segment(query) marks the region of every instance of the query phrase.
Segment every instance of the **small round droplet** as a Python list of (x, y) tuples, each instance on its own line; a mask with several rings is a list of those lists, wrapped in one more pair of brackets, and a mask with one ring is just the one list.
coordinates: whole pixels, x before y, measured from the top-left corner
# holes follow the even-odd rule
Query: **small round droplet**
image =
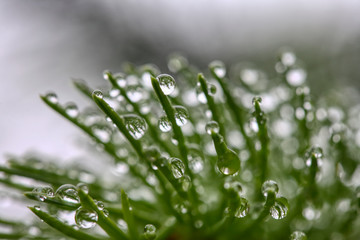
[(77, 188), (82, 190), (83, 191), (87, 194), (88, 194), (89, 190), (89, 188), (87, 184), (83, 183), (79, 183), (78, 185), (77, 183)]
[(290, 240), (307, 240), (307, 237), (305, 233), (300, 231), (296, 231), (292, 233), (290, 237)]
[(255, 117), (251, 117), (253, 118), (250, 118), (249, 122), (249, 126), (252, 131), (256, 133), (259, 131), (259, 126), (257, 121)]
[(249, 212), (250, 208), (250, 206), (247, 199), (241, 197), (240, 199), (240, 203), (238, 208), (236, 209), (235, 214), (234, 216), (238, 218), (242, 218), (246, 216)]
[(40, 206), (36, 205), (35, 207), (34, 205), (34, 209), (38, 211), (42, 210), (41, 209)]
[(176, 83), (173, 77), (167, 74), (159, 74), (161, 75), (157, 76), (157, 79), (159, 83), (160, 87), (162, 91), (165, 95), (170, 95), (175, 89), (175, 85)]
[(213, 96), (214, 95), (216, 94), (217, 90), (216, 86), (214, 84), (208, 83), (207, 82), (208, 88), (208, 93)]
[(215, 121), (211, 121), (207, 123), (205, 127), (206, 133), (210, 135), (213, 133), (219, 133), (219, 126), (217, 122)]
[(61, 186), (60, 186), (55, 193), (55, 196), (59, 198), (64, 201), (71, 203), (78, 203), (80, 202), (77, 190), (75, 186), (70, 184), (65, 184)]
[(262, 186), (262, 189), (261, 189), (264, 196), (267, 197), (269, 192), (270, 192), (270, 191), (275, 193), (276, 195), (279, 191), (279, 188), (277, 183), (275, 181), (271, 180), (268, 180), (264, 182)]
[(218, 156), (217, 166), (221, 173), (225, 175), (232, 175), (236, 173), (240, 170), (240, 160), (238, 156), (235, 152), (230, 149), (228, 149), (225, 153)]
[(104, 95), (103, 94), (100, 90), (94, 90), (93, 92), (93, 96), (97, 97), (98, 98), (103, 99)]
[(65, 110), (66, 114), (72, 118), (76, 118), (79, 114), (79, 112), (78, 108), (76, 104), (72, 102), (65, 104)]
[(176, 158), (171, 158), (169, 159), (172, 173), (175, 178), (178, 179), (184, 176), (185, 170), (185, 166), (183, 162), (180, 159)]
[(49, 186), (44, 186), (46, 187), (37, 187), (32, 190), (32, 192), (37, 193), (40, 195), (38, 196), (40, 201), (44, 201), (46, 198), (50, 197), (50, 198), (54, 197), (54, 192), (53, 188)]
[(163, 132), (168, 132), (172, 129), (172, 125), (167, 116), (165, 115), (160, 117), (158, 123), (159, 129)]
[(127, 129), (133, 138), (134, 137), (135, 139), (139, 139), (143, 137), (147, 129), (147, 125), (144, 119), (136, 115), (132, 114), (128, 114), (122, 116), (124, 120), (125, 125)]
[(112, 73), (108, 70), (104, 70), (103, 72), (103, 76), (104, 80), (109, 80), (109, 75)]
[(127, 87), (126, 92), (127, 96), (132, 102), (136, 103), (140, 101), (145, 98), (147, 94), (146, 93), (142, 87), (138, 85), (131, 85)]
[(57, 104), (58, 102), (58, 98), (56, 94), (52, 92), (48, 93), (47, 92), (46, 96), (45, 96), (48, 101), (54, 104)]
[(146, 240), (151, 240), (155, 239), (156, 235), (156, 228), (155, 226), (151, 224), (147, 224), (144, 229), (144, 236)]
[(127, 84), (126, 77), (123, 73), (117, 73), (112, 76), (116, 79), (116, 81), (117, 85), (122, 88), (126, 87)]
[(120, 90), (115, 88), (113, 90), (112, 88), (109, 92), (110, 97), (114, 98), (118, 96), (119, 96), (120, 92)]
[(287, 199), (283, 197), (280, 197), (275, 200), (275, 204), (270, 208), (270, 214), (272, 217), (273, 218), (277, 220), (285, 218), (287, 215), (289, 206), (288, 203)]
[(189, 167), (192, 171), (194, 173), (198, 173), (202, 171), (204, 167), (204, 163), (203, 159), (201, 155), (196, 152), (198, 151), (192, 151), (190, 148), (188, 154), (189, 163)]
[(105, 143), (109, 142), (111, 137), (111, 131), (108, 126), (98, 124), (97, 125), (93, 125), (91, 129), (94, 135), (101, 141)]
[(104, 210), (104, 206), (105, 207), (103, 202), (101, 201), (97, 201), (96, 204), (99, 210)]
[(182, 126), (186, 124), (188, 120), (189, 116), (188, 112), (186, 108), (182, 106), (177, 106), (179, 105), (175, 106), (174, 107), (175, 113), (175, 117), (176, 123), (178, 126)]
[(82, 208), (77, 209), (75, 216), (75, 221), (78, 226), (83, 229), (89, 229), (95, 227), (96, 224), (98, 220), (98, 216), (97, 213), (91, 210), (87, 209), (85, 209), (81, 207)]
[(222, 62), (217, 60), (215, 61), (214, 61), (209, 64), (209, 68), (220, 78), (221, 78), (225, 77), (226, 73), (226, 71), (225, 64)]

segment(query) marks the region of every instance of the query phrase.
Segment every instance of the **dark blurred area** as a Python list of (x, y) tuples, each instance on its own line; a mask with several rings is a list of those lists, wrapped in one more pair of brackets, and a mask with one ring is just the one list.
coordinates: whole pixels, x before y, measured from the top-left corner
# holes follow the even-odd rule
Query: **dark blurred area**
[(70, 77), (84, 78), (94, 87), (102, 84), (102, 70), (107, 69), (118, 71), (125, 60), (136, 64), (155, 63), (166, 73), (166, 59), (171, 52), (179, 52), (189, 58), (191, 63), (205, 70), (209, 62), (215, 59), (221, 60), (228, 64), (240, 61), (251, 62), (271, 75), (275, 75), (274, 64), (277, 51), (284, 46), (291, 47), (303, 61), (308, 73), (308, 82), (313, 88), (316, 95), (329, 89), (345, 85), (356, 86), (359, 90), (360, 64), (360, 2), (356, 0), (343, 1), (331, 0), (307, 1), (303, 0), (287, 1), (283, 0), (277, 1), (255, 0), (256, 1), (204, 0), (195, 1), (105, 0), (101, 1), (39, 0), (0, 0), (0, 62), (1, 86), (0, 109), (2, 114), (0, 122), (0, 153), (10, 153), (21, 154), (28, 150), (35, 149), (67, 158), (82, 153), (72, 139), (76, 130), (45, 106), (37, 96), (50, 90), (57, 92), (61, 101), (75, 101), (84, 104), (85, 100), (78, 96), (71, 86)]

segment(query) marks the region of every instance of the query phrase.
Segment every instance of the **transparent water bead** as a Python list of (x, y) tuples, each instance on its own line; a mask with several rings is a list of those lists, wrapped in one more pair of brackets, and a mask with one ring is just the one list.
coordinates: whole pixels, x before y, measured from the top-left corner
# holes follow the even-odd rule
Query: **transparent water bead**
[(206, 133), (210, 135), (214, 132), (215, 133), (219, 133), (219, 126), (217, 122), (215, 121), (211, 121), (207, 123), (205, 127)]
[(255, 117), (251, 117), (253, 118), (250, 118), (249, 122), (249, 126), (252, 131), (256, 133), (259, 131), (259, 126)]
[(109, 142), (111, 137), (111, 130), (106, 125), (102, 125), (98, 124), (96, 125), (94, 125), (91, 129), (94, 135), (101, 141), (105, 143)]
[(275, 204), (270, 208), (270, 214), (272, 217), (273, 218), (277, 220), (285, 218), (287, 215), (289, 207), (287, 199), (283, 197), (280, 197), (275, 200)]
[(240, 202), (239, 206), (236, 210), (234, 216), (238, 218), (242, 218), (246, 216), (249, 212), (250, 208), (250, 206), (247, 199), (240, 197)]
[(123, 115), (122, 117), (124, 120), (125, 125), (130, 134), (136, 139), (139, 139), (143, 137), (147, 129), (147, 125), (145, 120), (142, 118), (136, 115), (132, 114), (126, 114), (128, 115)]
[(163, 116), (161, 116), (158, 121), (158, 125), (159, 129), (163, 132), (168, 132), (172, 129), (172, 125), (167, 116), (165, 115)]
[(112, 73), (108, 70), (104, 70), (103, 73), (103, 79), (105, 80), (109, 80), (109, 75)]
[(47, 92), (46, 96), (45, 96), (48, 101), (54, 104), (57, 104), (58, 102), (58, 98), (56, 94), (52, 92), (48, 93)]
[(307, 237), (305, 233), (300, 231), (296, 231), (292, 233), (290, 237), (290, 240), (307, 240)]
[(87, 184), (83, 183), (78, 183), (76, 186), (77, 188), (82, 190), (83, 191), (87, 194), (89, 193), (89, 188)]
[(127, 84), (126, 77), (123, 73), (117, 73), (112, 76), (115, 78), (115, 79), (118, 86), (122, 88), (126, 87)]
[(220, 78), (221, 78), (225, 77), (226, 73), (226, 71), (225, 64), (222, 62), (217, 60), (215, 61), (214, 61), (209, 64), (209, 68)]
[(281, 53), (281, 59), (280, 59), (283, 65), (287, 66), (291, 66), (295, 64), (296, 60), (296, 55), (292, 52), (288, 51)]
[(113, 98), (117, 98), (115, 97), (119, 96), (120, 92), (120, 90), (115, 88), (113, 90), (112, 88), (109, 92), (109, 96)]
[(190, 188), (191, 184), (191, 180), (189, 176), (185, 175), (181, 178), (181, 182), (183, 191), (187, 192)]
[(190, 149), (189, 151), (188, 157), (189, 161), (189, 167), (193, 173), (198, 173), (202, 171), (204, 167), (204, 163), (203, 159), (200, 155), (195, 152), (190, 152)]
[(174, 107), (175, 113), (175, 117), (176, 123), (178, 126), (182, 126), (186, 124), (188, 120), (189, 116), (188, 111), (185, 107), (177, 105), (175, 106)]
[(178, 179), (184, 176), (185, 170), (185, 166), (183, 162), (180, 159), (172, 157), (172, 158), (169, 159), (170, 163), (171, 170), (174, 177), (174, 178)]
[(156, 235), (156, 228), (155, 226), (151, 224), (147, 224), (144, 228), (144, 238), (147, 240), (151, 240), (155, 239)]
[(61, 186), (56, 190), (55, 195), (57, 197), (64, 201), (71, 203), (79, 203), (80, 201), (78, 194), (78, 192), (75, 186), (70, 184), (65, 184)]
[(165, 95), (170, 95), (175, 89), (176, 84), (175, 80), (171, 75), (165, 74), (159, 74), (161, 75), (157, 76), (157, 79), (159, 83), (159, 85), (162, 91)]
[(292, 86), (299, 86), (303, 84), (305, 82), (307, 74), (306, 71), (300, 68), (296, 68), (289, 70), (286, 75), (286, 79), (288, 83)]
[(275, 195), (279, 192), (279, 188), (277, 183), (275, 181), (271, 180), (268, 180), (264, 182), (261, 189), (262, 190), (262, 194), (266, 197), (267, 197), (269, 192), (271, 191), (275, 193)]
[(98, 220), (98, 216), (96, 212), (91, 210), (80, 207), (81, 208), (77, 209), (75, 216), (75, 221), (78, 226), (83, 229), (89, 229), (95, 227), (96, 224)]
[(98, 98), (103, 99), (104, 95), (103, 94), (100, 90), (94, 90), (93, 92), (93, 96), (96, 96)]
[(218, 156), (217, 166), (220, 172), (225, 175), (232, 175), (236, 173), (240, 170), (240, 160), (238, 156), (233, 150), (229, 149), (226, 152)]
[(170, 71), (176, 73), (180, 71), (181, 69), (185, 68), (188, 64), (188, 60), (184, 57), (178, 54), (172, 54), (174, 55), (170, 56), (168, 63), (168, 67)]
[(76, 118), (79, 114), (79, 110), (76, 104), (72, 102), (70, 102), (65, 105), (65, 111), (67, 115), (73, 118)]
[(32, 190), (33, 193), (37, 193), (40, 195), (38, 196), (40, 201), (44, 201), (46, 198), (51, 197), (49, 198), (54, 197), (54, 192), (53, 188), (49, 186), (44, 186), (46, 187), (37, 187)]
[(319, 166), (323, 165), (322, 164), (323, 152), (322, 148), (317, 146), (313, 146), (306, 152), (305, 156), (306, 162), (306, 166), (310, 167), (312, 163), (312, 158), (314, 157), (316, 159), (318, 167)]
[(258, 71), (254, 69), (247, 68), (240, 71), (240, 77), (243, 82), (248, 85), (253, 85), (257, 83), (259, 79), (260, 75)]

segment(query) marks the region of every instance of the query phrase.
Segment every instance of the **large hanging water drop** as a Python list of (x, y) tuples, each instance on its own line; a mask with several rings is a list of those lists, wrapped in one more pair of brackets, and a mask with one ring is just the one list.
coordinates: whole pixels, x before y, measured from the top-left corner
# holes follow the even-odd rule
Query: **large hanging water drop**
[(65, 110), (66, 114), (72, 118), (76, 118), (79, 114), (79, 111), (77, 105), (74, 103), (70, 102), (65, 105)]
[(132, 114), (127, 114), (129, 115), (124, 115), (122, 116), (124, 120), (125, 125), (130, 134), (136, 139), (139, 139), (144, 136), (145, 133), (147, 129), (147, 126), (146, 121), (142, 118), (136, 115)]
[(183, 162), (180, 159), (176, 158), (170, 158), (169, 161), (170, 161), (170, 165), (172, 173), (174, 177), (174, 178), (178, 179), (184, 176), (185, 170), (185, 166)]
[(170, 95), (175, 89), (175, 85), (176, 83), (173, 77), (167, 74), (162, 74), (158, 76), (157, 75), (157, 79), (159, 83), (159, 85), (162, 91), (165, 95)]
[(182, 106), (174, 106), (175, 113), (175, 117), (176, 123), (178, 126), (182, 126), (186, 124), (188, 120), (189, 116), (188, 112), (186, 108)]
[(221, 78), (225, 77), (226, 73), (226, 71), (225, 64), (223, 62), (219, 61), (215, 60), (217, 61), (214, 61), (209, 64), (209, 68), (220, 78)]
[(159, 129), (163, 132), (168, 132), (172, 129), (172, 125), (167, 116), (166, 115), (159, 117), (158, 123)]
[(290, 240), (307, 240), (307, 237), (305, 233), (300, 231), (296, 231), (292, 233), (290, 237)]
[(238, 172), (240, 168), (240, 160), (238, 156), (233, 150), (229, 149), (228, 148), (226, 152), (218, 156), (217, 166), (221, 173), (222, 173), (225, 175), (232, 175)]
[(155, 226), (151, 224), (147, 224), (144, 229), (144, 238), (147, 240), (151, 240), (155, 239), (156, 235), (156, 228)]
[(78, 226), (83, 229), (89, 229), (95, 227), (96, 224), (98, 220), (98, 216), (96, 212), (88, 209), (85, 209), (81, 207), (82, 208), (77, 209), (75, 216), (75, 221)]
[(75, 186), (70, 184), (65, 184), (61, 186), (60, 186), (55, 193), (55, 196), (59, 198), (64, 201), (71, 203), (79, 203), (80, 201), (78, 194), (78, 192)]
[(278, 193), (279, 189), (278, 185), (275, 181), (271, 180), (268, 180), (264, 182), (261, 189), (264, 196), (267, 197), (269, 192), (270, 192), (270, 191), (275, 193), (276, 194)]
[(276, 198), (275, 203), (270, 209), (270, 214), (272, 217), (273, 218), (277, 220), (285, 218), (288, 212), (289, 207), (287, 199), (283, 197), (278, 197), (280, 198)]

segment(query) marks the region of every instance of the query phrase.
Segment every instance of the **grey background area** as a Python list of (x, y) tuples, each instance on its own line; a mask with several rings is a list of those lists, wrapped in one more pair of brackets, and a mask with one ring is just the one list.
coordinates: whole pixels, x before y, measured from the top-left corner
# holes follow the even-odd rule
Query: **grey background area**
[(70, 77), (85, 78), (93, 87), (102, 83), (102, 73), (103, 69), (119, 70), (122, 62), (126, 60), (139, 64), (150, 62), (156, 63), (165, 71), (166, 58), (172, 51), (182, 52), (190, 61), (204, 69), (211, 60), (218, 59), (229, 63), (237, 61), (250, 61), (270, 72), (273, 72), (274, 59), (278, 49), (283, 46), (291, 46), (306, 64), (309, 74), (309, 82), (319, 93), (334, 86), (352, 84), (359, 89), (360, 33), (360, 1), (356, 0), (341, 1), (337, 0), (277, 0), (272, 1), (264, 0), (233, 1), (229, 0), (117, 0), (87, 1), (73, 0), (0, 0), (0, 84), (1, 88), (0, 101), (0, 158), (3, 162), (7, 153), (20, 155), (28, 151), (36, 150), (45, 154), (65, 159), (87, 155), (79, 142), (80, 131), (64, 120), (40, 101), (39, 94), (52, 90), (58, 93), (61, 102), (76, 101), (81, 106), (85, 105), (85, 100), (77, 94), (71, 85)]

